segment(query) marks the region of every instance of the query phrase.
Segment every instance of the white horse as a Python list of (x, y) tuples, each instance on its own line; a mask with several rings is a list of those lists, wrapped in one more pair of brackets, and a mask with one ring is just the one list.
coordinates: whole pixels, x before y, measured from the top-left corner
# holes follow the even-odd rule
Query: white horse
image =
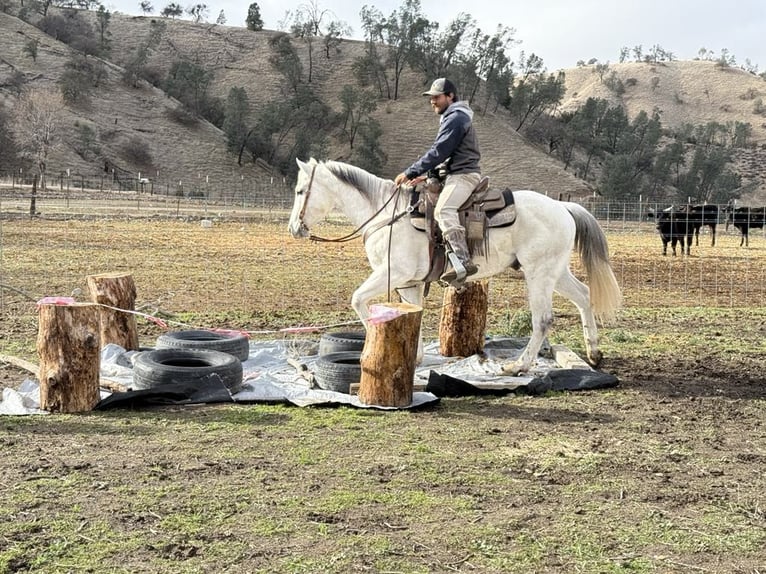
[[(589, 363), (595, 366), (600, 362), (596, 321), (612, 319), (621, 302), (621, 293), (610, 265), (606, 238), (595, 217), (579, 204), (558, 201), (533, 191), (514, 191), (517, 218), (511, 226), (489, 229), (485, 254), (473, 258), (479, 272), (469, 278), (473, 281), (493, 276), (512, 266), (521, 268), (525, 278), (533, 329), (529, 342), (517, 360), (503, 365), (503, 372), (515, 375), (529, 370), (553, 322), (552, 297), (554, 291), (570, 299), (580, 312)], [(424, 278), (429, 274), (429, 250), (427, 234), (414, 228), (405, 214), (409, 201), (409, 193), (398, 193), (393, 181), (377, 177), (357, 167), (334, 161), (317, 162), (313, 157), (307, 164), (297, 159), (299, 170), (295, 189), (296, 195), (288, 226), (293, 238), (309, 237), (309, 229), (336, 208), (345, 213), (363, 237), (366, 253), (373, 272), (352, 294), (351, 305), (366, 327), (369, 315), (368, 301), (395, 289), (405, 302), (422, 306), (424, 290)], [(590, 289), (572, 274), (569, 264), (571, 251), (578, 249), (589, 279)], [(422, 337), (418, 349), (418, 360), (422, 359)]]

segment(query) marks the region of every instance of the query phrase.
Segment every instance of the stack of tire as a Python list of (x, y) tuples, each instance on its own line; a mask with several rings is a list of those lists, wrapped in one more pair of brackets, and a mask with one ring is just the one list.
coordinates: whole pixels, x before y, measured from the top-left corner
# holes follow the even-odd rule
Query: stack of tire
[(349, 394), (351, 384), (359, 383), (361, 376), (360, 360), (366, 334), (364, 330), (354, 331), (329, 332), (322, 335), (319, 344), (319, 355), (314, 365), (313, 372), (316, 385), (321, 389)]
[(243, 377), (242, 361), (249, 357), (249, 340), (246, 336), (236, 332), (224, 332), (205, 330), (186, 330), (166, 333), (158, 337), (155, 348), (137, 353), (133, 366), (133, 385), (135, 389), (146, 389), (170, 383), (200, 384), (200, 386), (219, 381), (233, 394), (241, 390)]

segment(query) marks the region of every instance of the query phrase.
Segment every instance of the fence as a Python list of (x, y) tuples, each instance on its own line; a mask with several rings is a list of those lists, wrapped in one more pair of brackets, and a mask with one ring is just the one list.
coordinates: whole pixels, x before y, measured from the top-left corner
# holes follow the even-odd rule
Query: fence
[[(223, 187), (210, 183), (207, 177), (196, 176), (172, 182), (162, 179), (130, 176), (120, 178), (115, 173), (89, 176), (61, 174), (47, 179), (45, 190), (36, 189), (36, 201), (58, 200), (75, 201), (133, 201), (137, 204), (147, 200), (157, 199), (166, 201), (172, 198), (180, 203), (183, 199), (192, 199), (210, 201), (223, 206), (232, 206), (266, 208), (284, 208), (292, 202), (293, 190), (284, 179), (275, 177), (268, 183), (242, 178), (236, 183)], [(0, 171), (0, 198), (31, 198), (34, 176), (27, 174), (4, 174)]]

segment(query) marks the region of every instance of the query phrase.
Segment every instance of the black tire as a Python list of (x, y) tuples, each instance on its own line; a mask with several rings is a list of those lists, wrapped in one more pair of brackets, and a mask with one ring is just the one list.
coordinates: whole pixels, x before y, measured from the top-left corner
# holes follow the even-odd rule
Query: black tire
[(319, 346), (319, 356), (340, 352), (350, 351), (361, 352), (365, 344), (366, 331), (357, 331), (331, 332), (323, 334), (320, 339)]
[(242, 388), (243, 370), (241, 361), (231, 354), (213, 350), (195, 349), (158, 349), (139, 353), (135, 359), (133, 369), (133, 389), (147, 389), (169, 383), (204, 384), (210, 382), (219, 381), (234, 394)]
[(326, 355), (320, 355), (315, 364), (313, 371), (315, 382), (319, 388), (348, 394), (351, 384), (359, 383), (361, 377), (360, 352), (347, 351), (345, 352), (330, 353)]
[(156, 349), (189, 349), (212, 350), (231, 354), (241, 361), (247, 360), (249, 356), (249, 340), (246, 336), (236, 334), (232, 335), (208, 330), (186, 330), (166, 333), (159, 336), (156, 343)]

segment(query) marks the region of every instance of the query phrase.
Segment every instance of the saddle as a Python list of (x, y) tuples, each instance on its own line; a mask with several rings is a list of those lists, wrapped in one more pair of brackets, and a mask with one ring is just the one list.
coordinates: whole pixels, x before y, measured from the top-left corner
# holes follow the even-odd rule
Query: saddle
[[(516, 218), (516, 213), (513, 192), (509, 189), (498, 190), (489, 188), (489, 178), (485, 176), (479, 182), (469, 197), (458, 210), (460, 221), (466, 231), (466, 239), (471, 256), (485, 254), (488, 241), (488, 229), (493, 228), (511, 226)], [(432, 174), (420, 185), (412, 189), (410, 222), (416, 229), (427, 233), (429, 240), (430, 270), (425, 280), (427, 284), (439, 278), (444, 272), (447, 266), (446, 247), (439, 227), (434, 217), (434, 209), (445, 178)]]

